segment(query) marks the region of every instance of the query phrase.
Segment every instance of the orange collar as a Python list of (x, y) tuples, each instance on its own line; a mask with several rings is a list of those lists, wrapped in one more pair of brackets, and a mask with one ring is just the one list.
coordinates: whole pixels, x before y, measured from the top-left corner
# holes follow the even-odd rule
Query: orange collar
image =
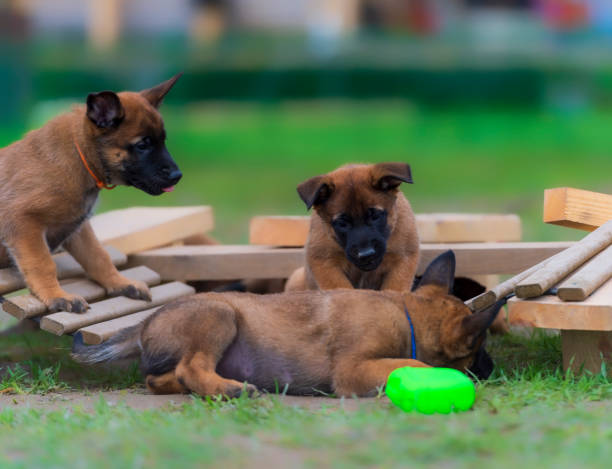
[(100, 180), (95, 174), (89, 166), (75, 138), (74, 143), (82, 162), (86, 169), (93, 178), (98, 189), (102, 189), (102, 188), (110, 190), (110, 189), (114, 189), (117, 185), (109, 185)]

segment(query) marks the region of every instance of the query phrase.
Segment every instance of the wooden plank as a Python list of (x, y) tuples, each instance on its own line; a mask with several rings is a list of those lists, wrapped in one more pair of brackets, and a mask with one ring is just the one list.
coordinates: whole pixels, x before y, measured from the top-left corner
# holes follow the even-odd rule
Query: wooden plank
[(612, 278), (612, 246), (610, 246), (594, 257), (560, 284), (557, 288), (557, 295), (564, 301), (583, 301), (594, 291), (605, 282)]
[(185, 207), (135, 207), (107, 212), (96, 216), (91, 219), (91, 224), (97, 237), (103, 244), (113, 246), (122, 252), (129, 254), (162, 246), (196, 235), (203, 234), (213, 229), (214, 224), (212, 207), (207, 206), (189, 206)]
[[(239, 278), (285, 278), (304, 263), (304, 251), (300, 248), (290, 248), (282, 249), (266, 246), (236, 245), (223, 245), (219, 246), (173, 246), (134, 254), (129, 257), (129, 265), (146, 265), (160, 274), (163, 280), (179, 279), (184, 280), (229, 280)], [(454, 250), (457, 261), (457, 275), (511, 274), (522, 271), (572, 245), (572, 242), (554, 242), (552, 243), (470, 243), (448, 244), (425, 244), (421, 246), (421, 260), (418, 272), (422, 273), (427, 265), (438, 255), (449, 249)]]
[(538, 298), (524, 300), (517, 298), (511, 298), (508, 302), (508, 315), (510, 324), (526, 325), (532, 327), (568, 330), (612, 331), (612, 280), (609, 280), (584, 301), (578, 302), (564, 302), (555, 295), (545, 295)]
[[(85, 274), (83, 269), (66, 251), (52, 256), (56, 266), (58, 280), (61, 279)], [(21, 289), (25, 287), (25, 283), (19, 271), (15, 268), (5, 268), (0, 270), (0, 294), (2, 294)], [(111, 246), (106, 246), (105, 248), (109, 254), (114, 265), (119, 266), (124, 265), (127, 261), (126, 255)]]
[(416, 214), (417, 229), (422, 243), (455, 243), (488, 242), (509, 242), (520, 241), (522, 236), (522, 229), (520, 217), (512, 214), (469, 214), (447, 213), (435, 213), (431, 214)]
[(607, 331), (561, 330), (563, 365), (564, 370), (571, 368), (574, 373), (579, 373), (583, 371), (589, 371), (595, 374), (600, 374), (603, 361), (609, 362), (612, 358), (612, 332)]
[[(46, 306), (32, 294), (26, 294), (20, 296), (8, 298), (2, 305), (3, 310), (20, 320), (41, 315), (47, 312)], [(91, 280), (83, 279), (75, 281), (72, 278), (70, 282), (65, 284), (62, 281), (62, 286), (66, 292), (82, 296), (85, 300), (90, 301), (98, 300), (106, 296), (106, 290), (101, 286)], [(150, 286), (159, 284), (161, 280), (159, 274), (144, 266), (139, 266), (120, 272), (129, 279), (142, 281)]]
[(249, 230), (249, 243), (255, 245), (265, 245), (289, 247), (300, 247), (305, 245), (308, 235), (310, 224), (310, 216), (257, 216), (250, 219)]
[(588, 235), (561, 254), (548, 262), (542, 267), (517, 284), (515, 290), (516, 295), (520, 298), (529, 298), (536, 297), (541, 295), (591, 258), (612, 244), (612, 219)]
[(107, 321), (95, 324), (79, 329), (78, 334), (81, 334), (84, 343), (90, 345), (96, 345), (105, 341), (114, 335), (125, 329), (139, 324), (156, 312), (161, 306), (152, 308), (131, 314)]
[[(468, 214), (435, 213), (431, 214), (417, 214), (415, 217), (421, 243), (501, 242), (512, 242), (521, 240), (522, 230), (520, 218), (516, 215), (492, 214)], [(251, 219), (249, 231), (249, 244), (292, 247), (300, 247), (305, 245), (308, 235), (310, 220), (310, 216), (258, 216)]]
[(573, 188), (563, 187), (562, 188), (546, 189), (544, 195), (544, 205), (543, 218), (544, 222), (588, 231), (592, 231), (612, 219), (612, 195), (588, 191)]
[(61, 312), (42, 317), (40, 325), (42, 329), (57, 335), (61, 335), (71, 333), (81, 328), (153, 307), (164, 304), (174, 299), (195, 293), (195, 289), (180, 282), (173, 282), (151, 288), (152, 302), (119, 297), (112, 298), (92, 304), (90, 309), (82, 314), (66, 312)]

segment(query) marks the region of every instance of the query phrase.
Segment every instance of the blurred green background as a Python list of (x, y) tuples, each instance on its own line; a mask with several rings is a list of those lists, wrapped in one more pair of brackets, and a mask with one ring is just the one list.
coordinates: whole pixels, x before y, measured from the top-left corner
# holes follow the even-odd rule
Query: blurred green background
[(220, 0), (163, 2), (155, 0), (56, 1), (4, 0), (0, 1), (0, 145), (8, 144), (94, 91), (147, 88), (183, 70), (185, 74), (167, 98), (162, 110), (168, 133), (168, 147), (185, 174), (174, 193), (154, 198), (129, 187), (102, 193), (97, 212), (134, 205), (210, 204), (214, 207), (217, 227), (214, 235), (223, 242), (246, 242), (250, 216), (265, 214), (306, 214), (294, 188), (300, 181), (348, 162), (406, 161), (412, 165), (415, 184), (403, 188), (416, 212), (479, 212), (516, 213), (522, 216), (525, 240), (576, 239), (584, 234), (540, 222), (544, 188), (567, 186), (612, 193), (612, 111), (612, 6), (601, 0), (550, 0), (460, 1), (416, 0), (375, 2), (364, 0), (297, 1)]

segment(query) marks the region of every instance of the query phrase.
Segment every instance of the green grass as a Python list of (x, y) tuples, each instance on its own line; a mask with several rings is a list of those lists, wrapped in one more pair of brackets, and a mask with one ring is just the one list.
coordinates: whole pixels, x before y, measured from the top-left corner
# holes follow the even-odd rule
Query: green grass
[[(498, 366), (490, 382), (479, 384), (474, 411), (450, 416), (407, 415), (383, 402), (353, 412), (327, 409), (309, 410), (286, 407), (272, 397), (221, 402), (195, 400), (189, 405), (141, 412), (100, 402), (92, 412), (77, 408), (55, 411), (4, 408), (0, 412), (0, 461), (3, 467), (119, 466), (128, 467), (177, 465), (191, 467), (207, 465), (236, 467), (270, 458), (292, 468), (297, 460), (313, 467), (472, 467), (489, 463), (491, 467), (609, 467), (612, 451), (612, 384), (605, 369), (600, 374), (575, 377), (561, 371), (560, 337), (536, 332), (531, 336), (512, 335), (490, 339), (489, 348)], [(170, 149), (186, 175), (175, 192), (155, 199), (128, 187), (103, 193), (99, 211), (135, 205), (211, 204), (216, 210), (217, 235), (223, 242), (246, 241), (248, 219), (255, 214), (304, 214), (305, 210), (295, 193), (295, 186), (304, 179), (351, 161), (408, 161), (413, 167), (415, 184), (404, 188), (416, 211), (508, 212), (521, 214), (528, 240), (574, 239), (583, 234), (540, 222), (543, 189), (565, 185), (612, 193), (611, 114), (596, 111), (570, 115), (523, 111), (425, 112), (402, 103), (296, 103), (275, 107), (217, 104), (164, 109)], [(92, 369), (73, 364), (68, 355), (70, 341), (39, 332), (16, 337), (2, 337), (0, 392), (37, 393), (143, 388), (137, 369)], [(0, 145), (12, 141), (22, 129), (0, 129)]]

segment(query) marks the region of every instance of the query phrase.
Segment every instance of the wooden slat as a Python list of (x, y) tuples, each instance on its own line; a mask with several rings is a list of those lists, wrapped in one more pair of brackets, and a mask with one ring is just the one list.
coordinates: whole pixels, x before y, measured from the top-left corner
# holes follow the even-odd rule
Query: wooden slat
[(139, 324), (157, 311), (161, 306), (152, 308), (131, 314), (107, 321), (95, 324), (80, 329), (76, 334), (81, 334), (84, 343), (90, 345), (96, 345), (101, 343), (108, 339), (122, 330)]
[(289, 247), (300, 247), (305, 245), (308, 235), (310, 223), (310, 216), (256, 216), (251, 219), (249, 229), (249, 243), (255, 245), (265, 245)]
[(588, 231), (592, 231), (612, 219), (612, 195), (588, 191), (572, 188), (563, 187), (546, 190), (544, 194), (544, 207), (543, 218), (544, 222)]
[(191, 206), (189, 207), (135, 207), (107, 212), (93, 217), (91, 223), (98, 239), (104, 244), (111, 245), (123, 252), (129, 254), (170, 244), (192, 236), (204, 234), (213, 229), (214, 224), (212, 207), (206, 206)]
[[(41, 315), (47, 312), (46, 306), (32, 294), (27, 294), (7, 299), (2, 306), (3, 310), (20, 320)], [(81, 279), (77, 281), (72, 281), (62, 286), (66, 292), (81, 296), (88, 301), (94, 301), (103, 298), (106, 294), (106, 290), (95, 282), (85, 279)], [(127, 279), (143, 281), (150, 286), (159, 284), (161, 280), (159, 274), (144, 266), (138, 266), (121, 272)]]
[[(303, 249), (297, 248), (282, 249), (263, 246), (235, 245), (223, 245), (221, 246), (175, 246), (148, 251), (131, 255), (128, 262), (132, 265), (146, 265), (160, 274), (163, 280), (177, 279), (184, 280), (227, 280), (239, 278), (284, 278), (303, 265), (304, 259)], [(420, 273), (434, 257), (449, 249), (454, 250), (457, 260), (457, 275), (510, 274), (522, 271), (572, 245), (570, 241), (552, 243), (470, 243), (448, 244), (425, 244), (421, 246), (421, 260), (419, 269)]]
[[(58, 280), (60, 279), (82, 275), (84, 272), (82, 268), (68, 253), (64, 252), (52, 256), (56, 266)], [(21, 275), (16, 268), (5, 268), (0, 270), (0, 294), (6, 293), (24, 288), (25, 284)], [(109, 254), (114, 265), (119, 266), (124, 265), (127, 261), (126, 255), (111, 246), (107, 246), (106, 249)]]
[(596, 289), (612, 277), (612, 246), (610, 246), (597, 255), (566, 279), (557, 287), (558, 297), (565, 301), (583, 301)]
[(533, 327), (569, 330), (612, 331), (612, 279), (603, 285), (584, 301), (578, 302), (565, 302), (553, 295), (546, 295), (538, 298), (525, 300), (517, 298), (513, 298), (508, 301), (508, 312), (510, 324), (520, 324)]
[(115, 297), (92, 304), (90, 309), (82, 314), (63, 312), (56, 313), (43, 317), (40, 324), (41, 329), (59, 335), (71, 333), (81, 328), (163, 304), (180, 297), (192, 294), (196, 291), (191, 287), (180, 282), (173, 282), (151, 288), (152, 301), (135, 300), (124, 297)]
[[(431, 214), (417, 214), (415, 217), (421, 243), (501, 242), (512, 242), (521, 240), (522, 230), (520, 218), (516, 215), (492, 214), (468, 214), (435, 213)], [(305, 245), (309, 231), (310, 217), (306, 216), (258, 216), (251, 219), (250, 225), (249, 244), (294, 247), (300, 247)]]
[(612, 244), (612, 220), (603, 225), (593, 232), (589, 234), (564, 252), (548, 262), (540, 269), (530, 275), (517, 284), (515, 290), (516, 295), (521, 298), (530, 298), (539, 296), (543, 294), (549, 289), (594, 256)]

